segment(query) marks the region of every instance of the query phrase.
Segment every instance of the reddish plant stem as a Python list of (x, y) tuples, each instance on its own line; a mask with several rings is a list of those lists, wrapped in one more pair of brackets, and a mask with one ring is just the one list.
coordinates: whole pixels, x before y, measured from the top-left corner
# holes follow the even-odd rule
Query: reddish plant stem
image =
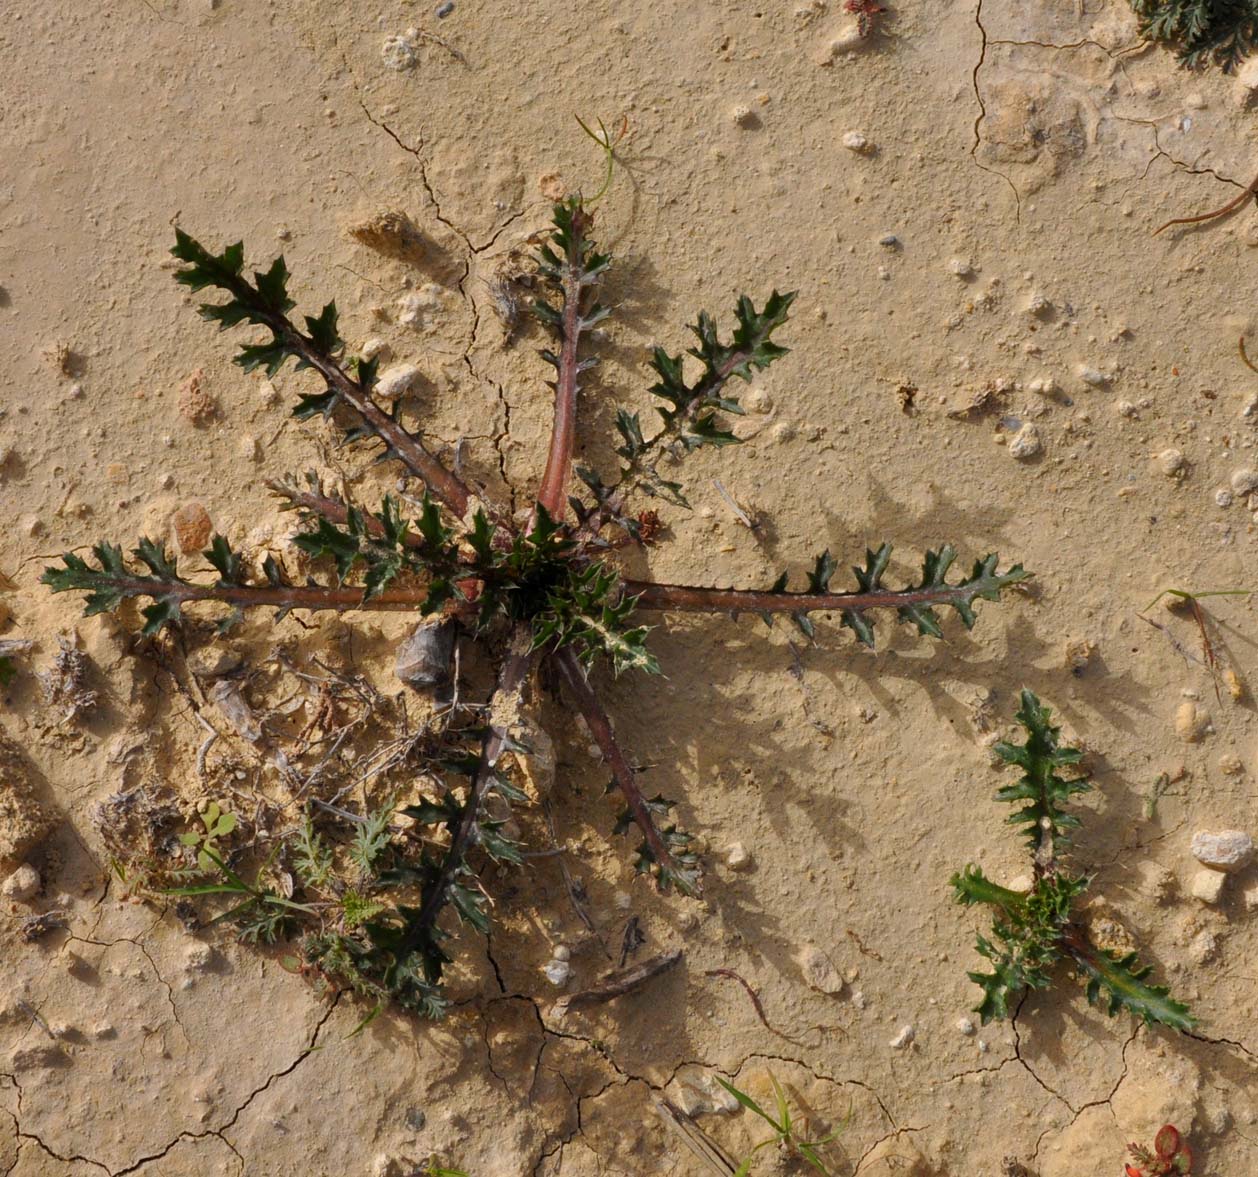
[[(351, 377), (283, 314), (267, 310), (261, 316), (266, 323), (304, 362), (320, 373), (328, 385), (391, 449), (404, 466), (423, 481), (432, 493), (462, 518), (472, 494), (466, 484), (448, 469), (419, 441), (380, 407), (361, 383)], [(247, 302), (256, 300), (256, 293), (241, 279), (237, 290), (233, 287), (238, 297)]]
[(369, 600), (364, 600), (364, 589), (356, 587), (295, 586), (240, 586), (168, 582), (146, 577), (119, 577), (108, 579), (107, 583), (129, 597), (173, 598), (181, 602), (202, 601), (217, 601), (245, 608), (256, 607), (300, 608), (312, 611), (361, 609), (366, 610), (416, 610), (426, 601), (428, 593), (425, 588), (385, 590)]
[(563, 280), (562, 341), (555, 391), (554, 417), (548, 457), (538, 495), (538, 502), (555, 522), (562, 520), (567, 507), (567, 489), (575, 440), (579, 369), (578, 348), (582, 327), (581, 314), (584, 286), (582, 280), (582, 255), (585, 231), (590, 219), (582, 208), (574, 212)]
[(950, 600), (973, 597), (976, 593), (971, 585), (898, 591), (888, 590), (864, 593), (796, 593), (741, 589), (725, 589), (657, 583), (626, 579), (622, 582), (625, 595), (637, 597), (637, 608), (687, 612), (718, 612), (797, 613), (824, 610), (861, 610), (873, 608), (897, 608), (917, 604), (947, 604)]
[(680, 878), (682, 873), (657, 828), (636, 779), (635, 773), (616, 741), (610, 720), (589, 683), (585, 673), (571, 648), (563, 648), (556, 652), (552, 659), (612, 772), (615, 783), (625, 800), (630, 813), (660, 867)]

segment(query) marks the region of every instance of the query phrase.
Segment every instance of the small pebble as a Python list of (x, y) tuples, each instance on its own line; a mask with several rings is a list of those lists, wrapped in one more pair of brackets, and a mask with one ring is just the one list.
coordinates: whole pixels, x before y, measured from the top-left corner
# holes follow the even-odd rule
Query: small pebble
[(1035, 425), (1029, 423), (1022, 426), (1009, 442), (1008, 447), (1010, 454), (1018, 460), (1027, 460), (1041, 453), (1043, 447), (1039, 432)]
[(1217, 488), (1214, 494), (1214, 500), (1217, 506), (1221, 508), (1226, 508), (1231, 506), (1234, 500), (1232, 492), (1225, 488)]
[(852, 993), (851, 998), (852, 1005), (858, 1010), (865, 1010), (867, 1003), (866, 999), (862, 991), (858, 990)]
[(567, 945), (559, 944), (554, 947), (552, 956), (555, 961), (566, 962), (570, 960), (571, 956), (571, 950)]
[(381, 373), (373, 390), (376, 395), (387, 400), (395, 400), (415, 387), (422, 378), (422, 373), (418, 366), (408, 363), (391, 365)]
[(731, 870), (740, 871), (749, 869), (753, 862), (753, 857), (750, 851), (739, 841), (730, 845), (726, 851), (726, 864)]
[(972, 1020), (962, 1016), (956, 1023), (956, 1029), (962, 1034), (966, 1036), (973, 1036), (976, 1032), (976, 1028)]
[(18, 901), (25, 901), (36, 895), (41, 888), (42, 880), (37, 870), (29, 864), (24, 863), (8, 876), (0, 887), (0, 891), (7, 898)]
[(901, 245), (900, 239), (894, 234), (884, 234), (879, 239), (879, 244), (884, 247), (890, 249), (898, 249)]
[(204, 971), (210, 964), (213, 958), (213, 950), (210, 945), (200, 941), (196, 941), (189, 945), (184, 954), (184, 965), (185, 971), (192, 972)]
[[(1053, 303), (1042, 294), (1033, 293), (1026, 306), (1026, 313), (1033, 316), (1043, 318), (1048, 316), (1053, 310)], [(1087, 373), (1099, 377), (1099, 383), (1104, 384), (1104, 377), (1093, 369), (1085, 368), (1080, 371), (1080, 376), (1087, 384), (1094, 384), (1093, 380), (1089, 379)]]
[(254, 435), (243, 435), (238, 444), (239, 454), (248, 461), (255, 462), (260, 461), (262, 454), (262, 449), (259, 441)]
[(1238, 495), (1248, 495), (1258, 489), (1258, 472), (1250, 468), (1241, 468), (1236, 470), (1231, 474), (1230, 483), (1233, 492)]
[(449, 16), (455, 10), (455, 4), (454, 0), (447, 0), (437, 6), (435, 13), (438, 19), (443, 19)]
[(370, 360), (378, 357), (386, 358), (391, 349), (386, 341), (378, 337), (371, 337), (364, 341), (360, 349), (360, 353), (363, 359)]
[(986, 1053), (990, 1050), (989, 1045), (986, 1041), (980, 1040), (976, 1043), (979, 1053)]
[(404, 36), (393, 35), (386, 37), (381, 50), (381, 60), (386, 68), (397, 72), (401, 72), (414, 68), (417, 63), (417, 56), (413, 43)]
[(1229, 753), (1221, 756), (1218, 763), (1220, 770), (1226, 775), (1238, 775), (1243, 772), (1243, 763), (1240, 758), (1234, 754)]
[(1175, 730), (1180, 739), (1188, 743), (1198, 743), (1211, 729), (1211, 718), (1208, 711), (1189, 699), (1179, 705), (1176, 712), (1175, 721)]
[(972, 264), (967, 260), (959, 258), (952, 258), (948, 264), (948, 269), (952, 274), (961, 279), (968, 279), (973, 277), (975, 272)]
[(845, 148), (856, 153), (868, 153), (873, 147), (865, 135), (857, 131), (849, 131), (842, 136), (842, 143)]
[(181, 553), (190, 554), (202, 551), (209, 544), (212, 528), (212, 523), (207, 511), (199, 502), (186, 503), (172, 515), (172, 523), (177, 543)]
[(565, 985), (572, 976), (572, 970), (570, 964), (566, 961), (552, 959), (543, 969), (544, 974), (550, 983), (557, 987)]
[(758, 117), (748, 104), (737, 104), (731, 109), (730, 114), (731, 119), (736, 126), (745, 129), (755, 128), (759, 123)]
[(1233, 872), (1244, 869), (1254, 858), (1254, 842), (1249, 834), (1238, 830), (1226, 830), (1218, 832), (1197, 831), (1192, 838), (1191, 853), (1200, 863), (1216, 871)]
[(21, 517), (19, 521), (19, 528), (21, 532), (29, 537), (34, 538), (39, 536), (46, 530), (43, 521), (36, 515), (32, 514), (28, 514)]
[(1091, 387), (1098, 388), (1103, 387), (1109, 383), (1109, 377), (1098, 369), (1085, 365), (1078, 365), (1077, 373), (1081, 381)]
[(796, 955), (795, 959), (807, 984), (814, 990), (829, 995), (839, 995), (844, 987), (844, 981), (829, 956), (815, 946), (809, 945), (802, 948)]
[(1247, 911), (1258, 911), (1258, 880), (1247, 886), (1242, 892), (1242, 901)]
[(1179, 477), (1185, 469), (1186, 461), (1184, 455), (1178, 448), (1170, 447), (1157, 454), (1155, 460), (1161, 472), (1168, 477)]
[(905, 1025), (900, 1030), (896, 1037), (891, 1040), (889, 1044), (892, 1049), (900, 1050), (905, 1048), (913, 1042), (915, 1038), (915, 1028), (911, 1025)]
[(1226, 876), (1218, 871), (1204, 870), (1195, 873), (1189, 883), (1188, 892), (1192, 897), (1208, 905), (1214, 905), (1218, 903), (1221, 897), (1224, 883)]

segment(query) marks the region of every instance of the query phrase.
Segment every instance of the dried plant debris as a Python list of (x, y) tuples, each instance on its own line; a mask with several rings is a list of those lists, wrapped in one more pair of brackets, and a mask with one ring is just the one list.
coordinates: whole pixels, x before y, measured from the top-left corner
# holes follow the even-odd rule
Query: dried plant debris
[[(647, 617), (669, 611), (789, 617), (811, 641), (817, 616), (829, 614), (871, 648), (876, 614), (887, 610), (922, 637), (942, 637), (945, 607), (971, 628), (978, 600), (994, 601), (1029, 574), (984, 555), (958, 577), (951, 545), (926, 553), (918, 577), (893, 585), (890, 544), (868, 551), (849, 591), (834, 588), (839, 563), (826, 550), (812, 560), (798, 589), (787, 571), (764, 589), (661, 584), (625, 576), (618, 553), (667, 533), (654, 507), (688, 508), (680, 470), (695, 450), (737, 445), (730, 421), (742, 413), (738, 386), (788, 353), (775, 337), (786, 325), (794, 294), (772, 291), (761, 305), (741, 296), (728, 335), (706, 311), (697, 316), (689, 351), (652, 350), (656, 423), (623, 409), (614, 416), (619, 441), (597, 469), (574, 463), (578, 409), (594, 328), (611, 312), (597, 297), (612, 258), (591, 239), (595, 215), (579, 195), (555, 205), (552, 225), (515, 287), (534, 291), (532, 310), (555, 342), (540, 354), (553, 371), (554, 412), (550, 443), (531, 509), (518, 517), (443, 461), (418, 424), (376, 398), (377, 361), (347, 355), (334, 302), (298, 321), (283, 257), (250, 276), (241, 243), (215, 253), (177, 230), (178, 282), (194, 291), (213, 288), (227, 299), (201, 306), (201, 316), (225, 329), (249, 324), (257, 333), (236, 356), (239, 366), (274, 376), (290, 359), (319, 378), (293, 409), (299, 420), (321, 417), (400, 472), (403, 490), (368, 508), (312, 479), (272, 483), (303, 523), (295, 542), (303, 567), (291, 570), (273, 553), (259, 560), (215, 533), (203, 553), (215, 575), (188, 577), (162, 542), (143, 538), (128, 558), (117, 544), (101, 541), (87, 558), (70, 552), (42, 578), (52, 590), (85, 592), (88, 614), (139, 608), (141, 630), (159, 641), (201, 604), (228, 630), (250, 609), (272, 608), (277, 623), (292, 612), (400, 610), (421, 626), (398, 652), (398, 673), (416, 690), (449, 692), (413, 728), (402, 699), (400, 726), (385, 737), (386, 711), (345, 677), (310, 672), (279, 658), (280, 672), (329, 696), (305, 730), (282, 734), (284, 715), (261, 713), (240, 678), (220, 679), (210, 693), (227, 726), (277, 767), (280, 794), (244, 820), (208, 845), (197, 821), (172, 832), (197, 837), (173, 853), (161, 801), (120, 794), (99, 826), (116, 852), (132, 839), (148, 869), (165, 878), (171, 854), (198, 876), (174, 889), (181, 900), (216, 905), (248, 940), (292, 939), (300, 948), (299, 966), (382, 1006), (389, 1001), (434, 1017), (442, 1013), (456, 925), (487, 931), (496, 870), (522, 863), (522, 827), (511, 811), (535, 803), (555, 760), (525, 704), (542, 666), (589, 728), (622, 805), (614, 831), (635, 834), (634, 868), (664, 891), (700, 894), (703, 870), (692, 837), (680, 825), (676, 800), (645, 792), (601, 702), (593, 672), (658, 674)], [(491, 665), (496, 686), (472, 699), (458, 678), (458, 652), (466, 646)], [(392, 215), (359, 228), (381, 249), (419, 247), (408, 223)], [(337, 770), (336, 750), (354, 745), (357, 774)], [(359, 718), (336, 718), (343, 705)]]
[(1148, 1024), (1158, 1023), (1186, 1032), (1196, 1024), (1186, 1006), (1170, 997), (1167, 989), (1147, 981), (1152, 967), (1139, 964), (1135, 951), (1119, 951), (1093, 943), (1076, 909), (1092, 879), (1068, 870), (1061, 858), (1080, 819), (1066, 809), (1072, 797), (1092, 790), (1085, 776), (1060, 774), (1077, 768), (1083, 753), (1059, 744), (1060, 729), (1050, 723), (1051, 714), (1031, 691), (1023, 690), (1016, 718), (1028, 734), (1026, 744), (996, 743), (993, 750), (1007, 764), (1022, 770), (1020, 780), (997, 791), (996, 799), (1021, 805), (1008, 821), (1022, 828), (1032, 854), (1033, 882), (1029, 891), (1016, 891), (995, 884), (973, 865), (951, 879), (957, 902), (965, 905), (986, 904), (995, 909), (991, 938), (979, 934), (976, 949), (990, 964), (991, 972), (970, 972), (969, 977), (983, 989), (983, 999), (976, 1008), (983, 1022), (1010, 1016), (1010, 1004), (1027, 990), (1050, 988), (1053, 968), (1066, 959), (1086, 985), (1088, 1000), (1112, 1015), (1126, 1009)]
[(94, 712), (100, 701), (99, 692), (90, 684), (92, 669), (89, 657), (79, 649), (74, 638), (62, 635), (59, 640), (59, 649), (50, 668), (39, 675), (46, 703), (57, 711), (57, 722), (72, 723)]

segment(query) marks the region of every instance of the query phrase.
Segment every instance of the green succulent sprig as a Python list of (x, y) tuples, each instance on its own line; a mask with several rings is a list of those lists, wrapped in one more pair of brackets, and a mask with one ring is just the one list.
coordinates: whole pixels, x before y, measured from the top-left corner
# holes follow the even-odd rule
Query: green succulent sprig
[(1148, 1024), (1159, 1023), (1185, 1032), (1196, 1024), (1186, 1005), (1172, 999), (1167, 988), (1148, 982), (1152, 967), (1140, 964), (1135, 953), (1117, 953), (1093, 944), (1075, 912), (1092, 879), (1063, 869), (1057, 857), (1066, 844), (1067, 832), (1080, 826), (1077, 817), (1063, 808), (1072, 796), (1089, 791), (1091, 786), (1084, 777), (1062, 778), (1057, 770), (1077, 766), (1083, 754), (1059, 743), (1060, 729), (1051, 723), (1051, 713), (1031, 691), (1023, 689), (1016, 718), (1027, 733), (1026, 744), (999, 743), (994, 746), (1002, 761), (1023, 771), (1020, 781), (997, 791), (996, 800), (1023, 804), (1008, 820), (1024, 828), (1033, 853), (1034, 883), (1025, 894), (993, 883), (977, 866), (968, 866), (951, 880), (955, 901), (966, 906), (984, 904), (994, 909), (991, 937), (977, 936), (977, 950), (989, 963), (992, 971), (967, 974), (984, 991), (977, 1009), (983, 1023), (1010, 1016), (1010, 1003), (1027, 990), (1050, 988), (1056, 964), (1066, 959), (1085, 983), (1088, 1001), (1112, 1015), (1126, 1009)]

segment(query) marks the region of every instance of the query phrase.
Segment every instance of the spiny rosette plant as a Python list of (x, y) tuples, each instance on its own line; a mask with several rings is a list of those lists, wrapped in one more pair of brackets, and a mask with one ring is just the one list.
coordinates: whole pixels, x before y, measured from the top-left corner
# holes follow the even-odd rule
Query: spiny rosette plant
[(980, 868), (971, 865), (951, 879), (956, 901), (964, 905), (987, 904), (995, 909), (991, 938), (978, 935), (977, 951), (990, 962), (992, 971), (967, 973), (984, 991), (976, 1010), (984, 1023), (1009, 1016), (1009, 1004), (1028, 990), (1050, 987), (1053, 969), (1065, 958), (1085, 983), (1088, 1000), (1112, 1015), (1125, 1008), (1149, 1024), (1160, 1023), (1185, 1032), (1196, 1024), (1185, 1005), (1169, 997), (1167, 988), (1148, 983), (1151, 966), (1140, 965), (1135, 952), (1120, 953), (1094, 944), (1076, 914), (1077, 903), (1092, 879), (1065, 869), (1059, 857), (1080, 820), (1065, 808), (1072, 797), (1092, 789), (1085, 775), (1060, 775), (1080, 764), (1082, 752), (1059, 744), (1060, 728), (1050, 723), (1051, 713), (1030, 690), (1023, 689), (1016, 718), (1028, 734), (1025, 744), (996, 743), (993, 750), (1005, 763), (1022, 771), (1019, 780), (998, 790), (995, 799), (1021, 805), (1007, 820), (1023, 828), (1033, 861), (1033, 886), (1025, 893), (1002, 887), (987, 879)]
[[(145, 635), (188, 624), (183, 611), (200, 602), (216, 607), (225, 630), (250, 609), (333, 611), (401, 610), (484, 651), (497, 670), (490, 697), (469, 701), (457, 691), (439, 727), (406, 746), (414, 767), (402, 796), (355, 814), (311, 786), (291, 805), (288, 830), (248, 882), (222, 845), (212, 849), (215, 877), (182, 892), (235, 897), (228, 913), (248, 936), (267, 940), (301, 934), (305, 963), (371, 997), (437, 1015), (452, 926), (446, 912), (481, 932), (488, 927), (488, 886), (480, 877), (486, 862), (519, 862), (522, 848), (507, 836), (510, 806), (526, 796), (509, 781), (508, 765), (527, 755), (517, 722), (520, 701), (543, 663), (589, 726), (623, 805), (614, 831), (637, 831), (636, 867), (661, 889), (699, 895), (703, 878), (692, 838), (675, 823), (673, 800), (644, 794), (589, 675), (599, 665), (658, 674), (643, 616), (664, 611), (790, 616), (811, 638), (814, 613), (836, 614), (866, 647), (874, 644), (874, 613), (888, 609), (921, 634), (940, 638), (945, 605), (971, 628), (977, 600), (993, 600), (1029, 576), (1019, 565), (1000, 572), (994, 554), (978, 560), (968, 575), (948, 581), (956, 553), (949, 545), (925, 556), (920, 579), (901, 588), (888, 585), (889, 544), (868, 553), (853, 592), (832, 589), (836, 563), (827, 551), (816, 558), (804, 589), (792, 590), (785, 572), (767, 589), (688, 586), (629, 579), (616, 563), (619, 551), (656, 539), (657, 517), (632, 506), (644, 496), (682, 508), (688, 503), (677, 472), (685, 457), (701, 447), (734, 445), (729, 419), (741, 413), (736, 386), (788, 353), (773, 337), (785, 323), (795, 295), (773, 291), (761, 307), (740, 297), (729, 338), (705, 312), (692, 328), (696, 342), (684, 355), (656, 346), (650, 358), (659, 420), (654, 427), (621, 409), (614, 476), (576, 469), (583, 493), (574, 493), (573, 456), (582, 377), (598, 360), (587, 348), (591, 329), (609, 314), (597, 292), (612, 259), (590, 239), (593, 214), (578, 195), (555, 205), (552, 227), (535, 257), (536, 316), (556, 342), (540, 354), (553, 369), (554, 421), (545, 466), (531, 508), (515, 516), (453, 470), (399, 405), (388, 411), (375, 394), (376, 363), (347, 354), (334, 302), (297, 322), (283, 257), (249, 277), (241, 243), (214, 253), (180, 230), (176, 235), (177, 281), (195, 292), (212, 287), (228, 297), (201, 307), (201, 316), (223, 328), (247, 325), (261, 333), (235, 357), (240, 367), (275, 375), (290, 358), (319, 381), (292, 409), (298, 419), (323, 417), (343, 431), (343, 443), (377, 447), (377, 458), (399, 468), (404, 489), (371, 511), (310, 475), (269, 484), (304, 521), (295, 541), (311, 570), (294, 571), (270, 554), (258, 564), (216, 534), (203, 555), (214, 575), (186, 576), (160, 541), (142, 539), (129, 560), (117, 544), (98, 542), (89, 559), (69, 552), (42, 577), (54, 591), (84, 591), (87, 615), (113, 611), (138, 598)], [(309, 803), (297, 826), (291, 811)]]

